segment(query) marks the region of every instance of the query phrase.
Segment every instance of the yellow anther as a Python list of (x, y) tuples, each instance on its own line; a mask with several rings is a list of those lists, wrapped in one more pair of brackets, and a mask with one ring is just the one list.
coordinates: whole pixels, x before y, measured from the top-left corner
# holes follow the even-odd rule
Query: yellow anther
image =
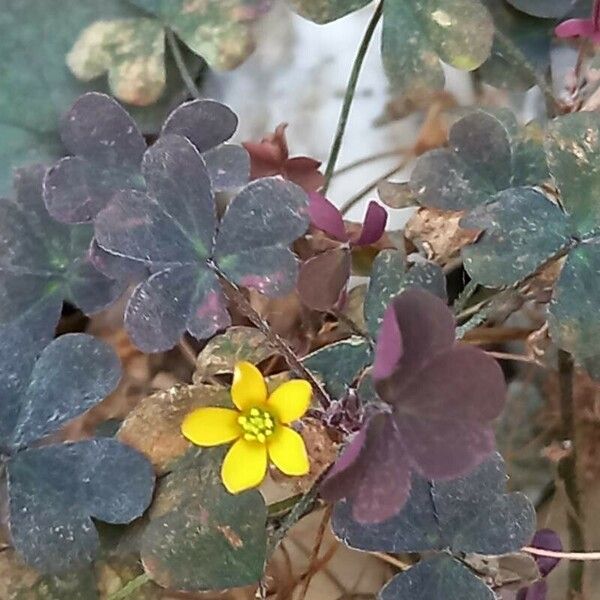
[(254, 435), (249, 433), (245, 433), (247, 434), (244, 434), (244, 439), (247, 441), (254, 441), (258, 438)]
[(258, 433), (257, 438), (259, 442), (264, 443), (266, 439), (266, 437), (264, 433)]
[(259, 409), (256, 408), (252, 408), (250, 412), (250, 415), (254, 417), (261, 415)]
[(272, 435), (273, 434), (273, 430), (271, 429), (267, 429), (265, 432), (265, 434), (267, 437)]
[(237, 421), (242, 427), (246, 425), (247, 421), (247, 419), (245, 416), (242, 416), (238, 417)]

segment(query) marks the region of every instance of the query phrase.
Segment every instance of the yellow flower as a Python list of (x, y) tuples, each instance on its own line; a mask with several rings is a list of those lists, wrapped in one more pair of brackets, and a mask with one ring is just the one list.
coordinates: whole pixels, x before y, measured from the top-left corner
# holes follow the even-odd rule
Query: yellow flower
[(283, 473), (290, 476), (302, 476), (309, 472), (309, 462), (303, 438), (287, 425), (303, 416), (309, 408), (312, 392), (310, 384), (303, 380), (291, 380), (281, 385), (269, 396), (264, 378), (255, 366), (247, 362), (240, 362), (235, 367), (231, 393), (233, 402), (238, 410), (214, 407), (200, 408), (187, 415), (182, 424), (182, 434), (195, 445), (209, 447), (234, 441), (223, 462), (221, 474), (225, 487), (233, 494), (259, 486), (266, 474), (268, 459)]

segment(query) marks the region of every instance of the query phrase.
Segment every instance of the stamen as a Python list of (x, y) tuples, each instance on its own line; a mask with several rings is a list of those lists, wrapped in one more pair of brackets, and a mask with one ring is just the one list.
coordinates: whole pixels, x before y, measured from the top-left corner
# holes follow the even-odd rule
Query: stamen
[(238, 417), (237, 421), (244, 433), (243, 436), (246, 441), (257, 441), (260, 443), (265, 443), (268, 437), (274, 433), (276, 422), (274, 418), (270, 413), (263, 409), (256, 408), (252, 408), (249, 412)]

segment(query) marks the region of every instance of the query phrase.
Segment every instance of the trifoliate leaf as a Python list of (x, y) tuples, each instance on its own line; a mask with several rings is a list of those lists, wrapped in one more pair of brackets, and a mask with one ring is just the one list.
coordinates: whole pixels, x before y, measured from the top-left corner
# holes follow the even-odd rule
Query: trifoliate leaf
[[(96, 270), (90, 259), (90, 246), (93, 235), (92, 228), (86, 225), (70, 227), (54, 221), (47, 212), (42, 199), (42, 180), (44, 176), (44, 168), (38, 166), (20, 170), (15, 179), (16, 196), (14, 201), (0, 200), (0, 322), (7, 323), (20, 318), (27, 312), (32, 320), (23, 321), (24, 331), (32, 325), (31, 335), (51, 336), (60, 315), (63, 300), (68, 300), (88, 314), (96, 312), (110, 305), (120, 294), (123, 288), (122, 283), (106, 277)], [(39, 312), (47, 316), (48, 320), (41, 323), (34, 315)]]
[(111, 523), (129, 523), (141, 515), (151, 502), (154, 480), (151, 466), (141, 454), (112, 439), (100, 438), (81, 442), (53, 445), (23, 450), (7, 463), (11, 538), (16, 549), (30, 565), (44, 572), (61, 573), (86, 564), (94, 560), (99, 548), (98, 535), (91, 518)]
[(486, 202), (496, 193), (505, 189), (522, 185), (541, 184), (548, 176), (541, 141), (536, 145), (534, 140), (523, 139), (512, 113), (504, 112), (493, 114), (479, 110), (464, 117), (455, 123), (449, 134), (450, 148), (436, 149), (426, 153), (419, 159), (411, 177), (410, 185), (421, 205), (446, 210), (460, 210), (471, 209)]
[(296, 259), (287, 246), (304, 232), (308, 226), (306, 195), (294, 185), (278, 179), (257, 180), (243, 188), (230, 204), (221, 221), (218, 234), (214, 237), (217, 224), (215, 203), (209, 175), (200, 153), (188, 139), (168, 133), (146, 152), (142, 164), (142, 172), (147, 184), (147, 191), (121, 190), (96, 218), (96, 237), (100, 246), (112, 254), (145, 263), (154, 273), (135, 288), (126, 309), (125, 324), (137, 346), (150, 353), (174, 346), (186, 330), (197, 338), (207, 338), (231, 323), (217, 274), (222, 272), (235, 283), (271, 295), (287, 294), (295, 285)]

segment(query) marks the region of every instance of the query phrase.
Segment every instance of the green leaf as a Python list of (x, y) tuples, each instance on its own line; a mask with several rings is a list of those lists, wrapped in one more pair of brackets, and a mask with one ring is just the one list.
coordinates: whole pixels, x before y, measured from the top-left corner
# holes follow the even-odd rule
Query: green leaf
[(323, 24), (334, 21), (363, 7), (370, 3), (373, 0), (288, 0), (288, 2), (295, 11), (300, 15), (316, 23)]
[(465, 116), (454, 124), (449, 133), (450, 148), (436, 149), (426, 153), (418, 160), (410, 180), (410, 186), (417, 196), (420, 205), (448, 210), (461, 210), (470, 209), (485, 203), (497, 192), (511, 187), (539, 184), (548, 178), (541, 138), (534, 127), (527, 131), (520, 129), (513, 114), (508, 111), (489, 112), (478, 110)]
[(266, 507), (258, 490), (234, 495), (227, 493), (220, 480), (220, 469), (225, 450), (217, 448), (208, 450), (191, 451), (178, 469), (163, 479), (152, 510), (150, 523), (142, 536), (141, 556), (144, 569), (155, 582), (166, 588), (188, 591), (218, 590), (248, 585), (259, 581), (263, 574), (266, 555)]
[(386, 0), (384, 4), (382, 51), (384, 67), (393, 86), (404, 91), (418, 92), (422, 90), (443, 88), (444, 78), (440, 60), (461, 70), (472, 71), (481, 65), (490, 55), (494, 29), (492, 20), (486, 8), (477, 0)]
[(302, 362), (310, 371), (323, 381), (328, 392), (337, 397), (343, 396), (349, 386), (360, 376), (362, 372), (372, 361), (372, 350), (370, 344), (363, 338), (354, 336), (344, 340), (324, 347), (306, 356)]
[(244, 61), (254, 48), (254, 42), (250, 25), (264, 9), (262, 0), (129, 0), (132, 4), (157, 17), (165, 28), (171, 28), (192, 51), (206, 60), (211, 67), (217, 69), (232, 69)]
[[(495, 32), (491, 55), (480, 68), (478, 72), (486, 83), (497, 87), (520, 91), (525, 91), (536, 84), (535, 72), (542, 78), (550, 68), (550, 50), (555, 22), (536, 18), (519, 12), (500, 0), (482, 0), (494, 18)], [(519, 68), (518, 64), (527, 65), (530, 70), (526, 68)]]
[(554, 290), (553, 297), (549, 308), (548, 323), (551, 337), (560, 347), (572, 353), (579, 364), (583, 365), (595, 379), (600, 377), (600, 350), (598, 344), (600, 337), (600, 321), (598, 317), (600, 310), (600, 240), (596, 239), (590, 242), (584, 243), (570, 252)]
[(566, 211), (570, 215), (575, 229), (582, 235), (591, 233), (600, 226), (600, 165), (600, 115), (590, 112), (580, 112), (557, 118), (549, 124), (546, 145), (548, 164), (561, 195), (561, 201)]
[(111, 92), (122, 101), (139, 106), (150, 105), (157, 101), (163, 93), (166, 83), (165, 52), (164, 31), (160, 23), (153, 19), (145, 18), (133, 19), (102, 20), (97, 21), (83, 30), (67, 56), (67, 64), (75, 76), (82, 81), (88, 82), (108, 72), (108, 81)]
[(515, 284), (534, 272), (539, 266), (571, 244), (570, 227), (569, 219), (559, 207), (533, 188), (512, 188), (496, 194), (491, 203), (478, 207), (459, 222), (462, 228), (483, 229), (484, 233), (475, 244), (463, 248), (462, 253), (465, 269), (473, 279), (484, 286), (493, 287)]
[(229, 327), (223, 334), (216, 336), (209, 341), (197, 357), (196, 368), (193, 378), (195, 383), (200, 383), (216, 375), (234, 372), (235, 364), (241, 361), (246, 361), (257, 364), (274, 355), (277, 351), (269, 345), (264, 335), (257, 328), (242, 326)]
[(364, 307), (365, 317), (370, 335), (373, 339), (377, 337), (384, 313), (393, 298), (411, 287), (420, 287), (427, 290), (445, 300), (446, 296), (446, 283), (442, 268), (432, 263), (415, 264), (410, 270), (406, 271), (403, 252), (396, 250), (384, 250), (377, 255), (374, 262)]
[(412, 600), (480, 600), (494, 600), (495, 594), (488, 586), (471, 571), (456, 560), (448, 556), (441, 555), (420, 562), (414, 567), (392, 579), (382, 590), (379, 596), (380, 600), (397, 600), (405, 598)]

